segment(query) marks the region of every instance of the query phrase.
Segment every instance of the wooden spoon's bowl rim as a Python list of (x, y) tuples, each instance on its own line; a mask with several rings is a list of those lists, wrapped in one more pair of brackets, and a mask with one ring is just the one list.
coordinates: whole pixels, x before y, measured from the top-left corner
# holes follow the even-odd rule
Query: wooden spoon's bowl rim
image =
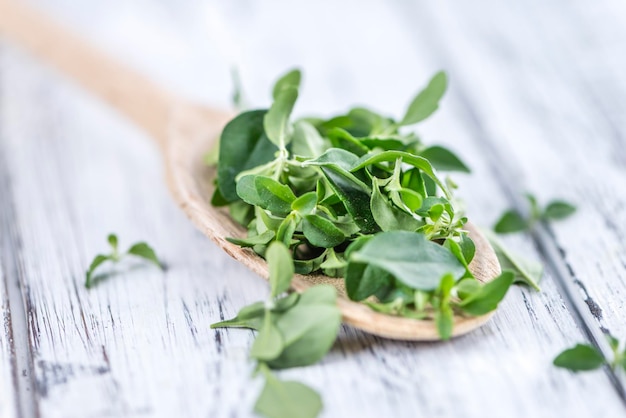
[[(225, 237), (244, 237), (246, 230), (232, 220), (225, 209), (213, 207), (210, 202), (214, 188), (215, 170), (204, 163), (204, 156), (213, 146), (223, 127), (232, 115), (186, 106), (178, 105), (173, 113), (169, 139), (164, 145), (166, 172), (168, 185), (175, 199), (194, 224), (228, 254), (267, 280), (268, 270), (265, 261), (249, 249), (242, 248), (227, 241)], [(351, 301), (346, 297), (343, 280), (320, 275), (296, 275), (292, 282), (292, 288), (300, 293), (316, 284), (327, 283), (337, 288), (339, 293), (338, 304), (345, 323), (372, 334), (390, 339), (418, 341), (435, 341), (440, 339), (435, 323), (432, 319), (419, 320), (382, 314), (361, 303)], [(476, 256), (470, 265), (470, 269), (481, 282), (491, 281), (500, 274), (500, 267), (494, 250), (480, 231), (470, 223), (467, 228), (476, 246)], [(453, 336), (463, 335), (483, 325), (493, 316), (494, 311), (485, 315), (473, 317), (455, 315)]]

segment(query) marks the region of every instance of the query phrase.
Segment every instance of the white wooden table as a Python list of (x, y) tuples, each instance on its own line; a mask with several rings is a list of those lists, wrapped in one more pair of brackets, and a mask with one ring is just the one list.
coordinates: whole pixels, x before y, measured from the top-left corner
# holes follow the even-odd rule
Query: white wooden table
[[(555, 354), (577, 342), (595, 342), (604, 348), (603, 331), (626, 339), (626, 75), (626, 5), (618, 0), (440, 1), (229, 1), (119, 0), (97, 1), (33, 0), (35, 4), (96, 44), (179, 94), (208, 104), (228, 106), (231, 92), (229, 66), (239, 64), (248, 101), (255, 107), (268, 106), (270, 84), (281, 71), (298, 64), (307, 76), (296, 112), (332, 114), (358, 102), (397, 115), (435, 69), (446, 68), (451, 80), (449, 94), (437, 115), (419, 128), (427, 143), (445, 143), (463, 155), (474, 171), (471, 176), (457, 176), (473, 222), (490, 226), (505, 207), (522, 205), (522, 193), (531, 190), (543, 201), (557, 196), (577, 203), (579, 214), (531, 237), (518, 236), (505, 239), (512, 248), (547, 265), (541, 294), (519, 286), (511, 291), (494, 319), (479, 331), (446, 343), (426, 344), (385, 341), (345, 327), (330, 354), (319, 365), (282, 372), (283, 377), (300, 379), (322, 392), (325, 417), (620, 417), (626, 414), (623, 374), (603, 370), (577, 375), (551, 366)], [(261, 382), (250, 378), (252, 365), (246, 358), (253, 334), (242, 330), (210, 330), (208, 324), (235, 314), (239, 307), (266, 296), (267, 284), (231, 259), (197, 231), (168, 197), (156, 148), (137, 128), (17, 47), (0, 41), (0, 292), (3, 326), (0, 337), (0, 417), (248, 417)], [(169, 266), (165, 274), (148, 266), (128, 266), (89, 292), (83, 287), (84, 271), (94, 254), (105, 250), (108, 232), (118, 232), (123, 246), (140, 239), (150, 242)]]

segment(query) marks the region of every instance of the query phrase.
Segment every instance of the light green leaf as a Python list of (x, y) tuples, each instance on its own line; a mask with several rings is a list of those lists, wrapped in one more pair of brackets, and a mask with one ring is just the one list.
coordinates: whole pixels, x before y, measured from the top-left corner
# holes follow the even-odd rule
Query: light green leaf
[(314, 126), (308, 122), (303, 120), (295, 122), (293, 136), (291, 146), (291, 151), (293, 155), (303, 157), (314, 158), (323, 154), (330, 146), (327, 140), (322, 137)]
[(226, 240), (236, 245), (243, 247), (253, 247), (256, 245), (266, 245), (276, 236), (275, 231), (267, 230), (261, 234), (245, 238), (237, 238), (227, 237)]
[(541, 279), (543, 272), (543, 267), (540, 263), (528, 260), (507, 250), (497, 237), (491, 232), (487, 230), (482, 230), (494, 249), (501, 266), (502, 271), (509, 270), (514, 273), (514, 282), (527, 284), (539, 292), (540, 288), (538, 284)]
[(427, 86), (417, 95), (409, 106), (400, 124), (404, 126), (417, 123), (427, 118), (438, 109), (439, 103), (444, 94), (447, 87), (447, 75), (442, 71), (434, 75)]
[(298, 96), (298, 89), (292, 85), (288, 85), (277, 91), (277, 95), (274, 102), (264, 118), (263, 122), (263, 126), (269, 140), (281, 149), (285, 147), (290, 142), (289, 127), (289, 119)]
[(296, 211), (302, 214), (310, 214), (315, 208), (317, 204), (317, 195), (315, 191), (313, 191), (304, 194), (296, 199), (291, 206), (292, 210)]
[(483, 285), (473, 293), (463, 300), (460, 304), (461, 309), (465, 312), (475, 316), (482, 315), (497, 309), (499, 303), (503, 299), (514, 279), (514, 274), (510, 271), (504, 271), (502, 274), (490, 282)]
[(572, 348), (566, 350), (561, 353), (554, 359), (553, 364), (557, 367), (565, 368), (574, 371), (585, 371), (597, 369), (606, 364), (606, 361), (600, 352), (595, 348), (589, 345), (583, 344), (578, 344)]
[(127, 252), (128, 254), (143, 258), (155, 264), (157, 267), (162, 268), (162, 266), (156, 255), (154, 250), (145, 242), (140, 242), (133, 245)]
[(86, 273), (85, 287), (89, 289), (92, 285), (93, 284), (91, 280), (92, 278), (93, 273), (96, 269), (99, 266), (106, 261), (111, 259), (110, 256), (99, 254), (94, 258), (89, 267)]
[(314, 418), (318, 416), (323, 407), (321, 398), (319, 394), (307, 386), (301, 383), (293, 381), (281, 381), (273, 377), (268, 376), (264, 387), (254, 407), (254, 412), (268, 418)]
[(299, 89), (301, 81), (301, 71), (298, 69), (292, 69), (279, 78), (275, 83), (273, 88), (272, 95), (273, 99), (276, 100), (280, 92), (287, 87), (293, 87)]
[(456, 154), (444, 147), (440, 146), (431, 146), (420, 152), (419, 155), (428, 160), (437, 170), (448, 171), (454, 171), (470, 173), (471, 171)]
[(517, 211), (511, 210), (507, 210), (501, 217), (498, 221), (493, 228), (495, 232), (503, 234), (504, 233), (511, 233), (523, 231), (529, 229), (529, 224)]
[(117, 235), (113, 234), (109, 234), (107, 238), (108, 242), (112, 248), (114, 254), (117, 254), (118, 250), (118, 239)]
[(415, 231), (422, 223), (406, 212), (393, 205), (386, 196), (379, 191), (378, 179), (374, 177), (372, 183), (373, 190), (370, 202), (371, 211), (375, 221), (383, 231), (400, 230)]
[(268, 311), (265, 311), (265, 315), (262, 327), (260, 329), (252, 346), (250, 353), (251, 357), (261, 361), (267, 361), (277, 358), (281, 353), (284, 346), (282, 334), (270, 318), (272, 314)]
[[(291, 204), (296, 198), (292, 190), (286, 185), (266, 176), (255, 176), (249, 175), (241, 178), (237, 185), (237, 191), (242, 199), (248, 203), (260, 207), (280, 216), (285, 216), (291, 212)], [(253, 182), (254, 190), (250, 189)]]
[(548, 204), (543, 214), (543, 218), (549, 220), (559, 220), (564, 219), (570, 216), (576, 212), (576, 207), (568, 202), (562, 201), (553, 201)]
[(367, 263), (383, 269), (393, 275), (399, 280), (412, 288), (426, 291), (435, 289), (439, 286), (441, 279), (445, 274), (450, 273), (456, 278), (460, 278), (465, 272), (465, 268), (449, 250), (433, 242), (428, 241), (423, 234), (403, 231), (390, 231), (377, 234), (358, 250), (351, 252), (349, 262)]
[(271, 297), (275, 297), (288, 290), (294, 274), (294, 267), (291, 253), (287, 247), (282, 242), (274, 241), (269, 246), (265, 254), (268, 265), (269, 273), (269, 280), (271, 287)]
[(265, 304), (262, 302), (256, 302), (240, 309), (238, 313), (234, 318), (211, 324), (210, 329), (231, 327), (236, 328), (248, 328), (258, 330), (262, 324), (262, 319), (265, 313)]

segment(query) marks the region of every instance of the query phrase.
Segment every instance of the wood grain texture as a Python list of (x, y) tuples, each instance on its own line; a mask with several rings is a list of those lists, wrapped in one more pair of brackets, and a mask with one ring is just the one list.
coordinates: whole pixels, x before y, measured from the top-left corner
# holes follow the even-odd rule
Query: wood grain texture
[[(246, 360), (252, 333), (239, 330), (210, 331), (209, 323), (233, 315), (240, 306), (266, 296), (266, 285), (195, 231), (170, 200), (164, 185), (156, 151), (139, 131), (117, 118), (109, 109), (37, 65), (34, 60), (12, 48), (5, 47), (1, 73), (0, 148), (10, 169), (15, 218), (8, 221), (20, 231), (21, 247), (14, 250), (23, 261), (22, 294), (28, 307), (28, 335), (32, 349), (38, 410), (40, 417), (171, 416), (248, 416), (260, 382), (248, 379), (251, 366)], [(323, 393), (326, 416), (596, 416), (623, 416), (624, 408), (603, 371), (577, 376), (552, 368), (550, 359), (565, 346), (585, 338), (548, 275), (539, 294), (518, 287), (508, 295), (501, 310), (483, 329), (449, 343), (406, 343), (385, 341), (345, 327), (329, 356), (317, 366), (283, 372), (281, 377), (302, 379)], [(383, 2), (329, 4), (324, 1), (301, 10), (287, 2), (274, 2), (270, 5), (223, 3), (218, 10), (236, 35), (243, 55), (253, 66), (244, 67), (244, 82), (252, 105), (267, 105), (271, 80), (289, 65), (300, 64), (306, 69), (307, 78), (298, 112), (326, 109), (341, 110), (356, 101), (399, 113), (416, 88), (441, 64), (426, 38), (418, 42), (400, 12)], [(228, 70), (210, 63), (211, 51), (202, 60), (192, 55), (150, 69), (150, 62), (162, 62), (159, 50), (149, 48), (153, 39), (159, 39), (159, 27), (172, 28), (175, 44), (201, 44), (205, 8), (200, 2), (180, 4), (137, 2), (134, 6), (110, 1), (104, 9), (55, 0), (48, 7), (67, 7), (69, 21), (113, 51), (119, 51), (169, 86), (192, 91), (207, 80), (221, 80)], [(462, 101), (451, 88), (453, 93), (436, 118), (419, 129), (427, 142), (449, 143), (465, 156), (475, 172), (470, 178), (459, 178), (473, 221), (489, 225), (509, 200), (469, 126)], [(84, 269), (92, 255), (106, 248), (105, 235), (112, 231), (118, 232), (124, 246), (140, 238), (152, 243), (168, 265), (166, 274), (142, 265), (130, 264), (89, 292), (82, 287)], [(516, 250), (538, 258), (531, 241), (516, 236), (509, 241)], [(137, 33), (114, 22), (137, 21), (152, 21)], [(227, 97), (227, 89), (215, 82), (214, 93)], [(194, 63), (193, 78), (180, 63)], [(339, 17), (326, 13), (331, 5)]]

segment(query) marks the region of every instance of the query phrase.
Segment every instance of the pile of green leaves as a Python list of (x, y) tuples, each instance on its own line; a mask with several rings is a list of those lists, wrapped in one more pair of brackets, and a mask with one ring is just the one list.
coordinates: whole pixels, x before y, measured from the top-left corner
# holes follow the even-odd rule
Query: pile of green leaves
[(241, 309), (235, 318), (214, 324), (211, 328), (234, 327), (250, 328), (259, 331), (250, 352), (250, 356), (257, 361), (257, 369), (265, 378), (265, 385), (255, 405), (255, 411), (267, 417), (298, 417), (305, 418), (317, 416), (322, 408), (321, 398), (316, 392), (301, 383), (292, 381), (282, 382), (271, 373), (271, 369), (281, 369), (311, 365), (324, 357), (335, 341), (341, 322), (341, 314), (336, 304), (336, 289), (329, 285), (317, 285), (300, 294), (294, 293), (283, 295), (289, 288), (294, 271), (291, 253), (282, 242), (276, 241), (268, 246), (266, 253), (269, 270), (271, 293), (268, 301), (254, 303)]
[(452, 151), (440, 146), (425, 146), (417, 135), (405, 128), (427, 119), (438, 107), (447, 85), (446, 73), (438, 72), (409, 105), (404, 116), (398, 121), (365, 108), (355, 108), (331, 119), (311, 118), (292, 119), (291, 114), (298, 96), (301, 74), (297, 69), (281, 77), (272, 89), (273, 103), (269, 109), (245, 111), (233, 119), (223, 130), (220, 140), (217, 187), (211, 203), (217, 206), (229, 206), (232, 217), (248, 229), (247, 238), (229, 238), (231, 242), (247, 247), (264, 257), (271, 243), (282, 242), (292, 255), (294, 271), (303, 274), (320, 273), (344, 279), (348, 295), (354, 301), (363, 301), (378, 312), (421, 319), (435, 319), (442, 339), (450, 338), (454, 314), (480, 315), (495, 309), (513, 280), (512, 274), (504, 274), (488, 285), (483, 285), (474, 278), (468, 267), (474, 256), (475, 246), (464, 227), (467, 219), (453, 195), (456, 186), (449, 178), (443, 179), (437, 171), (470, 172), (467, 167)]

